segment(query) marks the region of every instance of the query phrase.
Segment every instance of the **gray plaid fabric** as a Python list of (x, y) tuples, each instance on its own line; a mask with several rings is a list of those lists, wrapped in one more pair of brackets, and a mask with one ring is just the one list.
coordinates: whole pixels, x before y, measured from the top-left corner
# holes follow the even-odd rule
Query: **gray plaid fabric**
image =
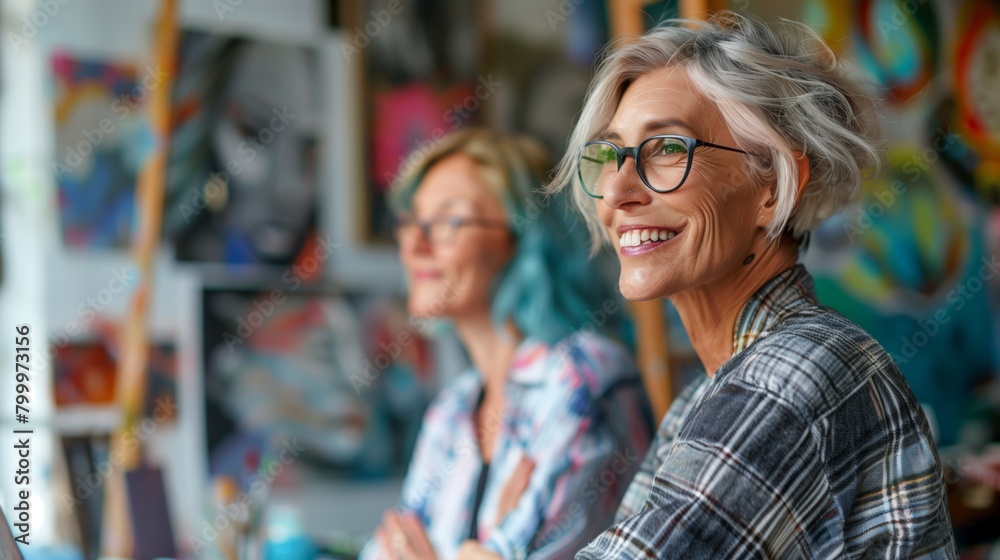
[(576, 558), (956, 558), (941, 468), (925, 417), (902, 375), (882, 348), (867, 333), (838, 314), (817, 304), (811, 277), (800, 264), (766, 283), (743, 308), (734, 333), (734, 356), (713, 375), (687, 388), (671, 407), (618, 512), (617, 522), (578, 554)]

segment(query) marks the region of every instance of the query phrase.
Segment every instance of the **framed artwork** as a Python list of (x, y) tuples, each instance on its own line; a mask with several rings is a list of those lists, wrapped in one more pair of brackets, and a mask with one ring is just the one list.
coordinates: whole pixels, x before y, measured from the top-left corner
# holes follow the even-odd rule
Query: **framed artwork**
[(362, 64), (361, 117), (359, 136), (364, 144), (359, 152), (366, 168), (361, 172), (363, 193), (359, 200), (362, 214), (360, 238), (363, 243), (386, 243), (391, 239), (392, 217), (387, 204), (387, 193), (391, 184), (413, 155), (427, 151), (434, 142), (459, 128), (486, 121), (485, 108), (498, 86), (482, 68), (482, 30), (468, 24), (481, 21), (481, 4), (456, 0), (431, 0), (409, 3), (392, 0), (365, 0), (343, 19), (354, 32), (348, 32), (342, 42), (341, 51), (349, 64)]
[(80, 405), (97, 406), (110, 406), (114, 405), (116, 370), (116, 363), (105, 345), (100, 341), (89, 343), (74, 343), (58, 348), (55, 360), (54, 400), (57, 407)]
[(171, 139), (164, 218), (165, 235), (174, 241), (177, 258), (183, 261), (222, 263), (227, 265), (292, 264), (315, 240), (317, 197), (316, 149), (320, 134), (316, 131), (321, 102), (317, 87), (317, 57), (313, 47), (196, 31), (184, 31), (180, 39), (178, 73), (173, 92), (173, 133)]
[(270, 451), (293, 439), (301, 444), (304, 463), (346, 479), (377, 479), (401, 473), (405, 469), (435, 380), (429, 345), (409, 324), (405, 311), (394, 298), (338, 294), (309, 290), (205, 288), (202, 295), (203, 394), (205, 447), (209, 476), (230, 475), (235, 480), (247, 480), (247, 465), (255, 465)]
[[(115, 407), (115, 395), (118, 361), (118, 347), (114, 340), (104, 338), (90, 341), (76, 341), (57, 348), (54, 365), (54, 401), (57, 408), (86, 407)], [(169, 341), (153, 341), (148, 350), (148, 372), (144, 410), (148, 417), (159, 407), (161, 411), (156, 417), (162, 421), (173, 421), (176, 410), (172, 403), (177, 403), (177, 356), (176, 345)]]
[(64, 52), (56, 52), (51, 58), (51, 68), (55, 86), (54, 113), (56, 151), (52, 166), (57, 185), (60, 234), (64, 245), (77, 248), (124, 248), (129, 245), (136, 220), (134, 208), (137, 171), (143, 156), (145, 119), (140, 114), (148, 89), (140, 83), (155, 84), (156, 76), (144, 77), (135, 65), (80, 57)]

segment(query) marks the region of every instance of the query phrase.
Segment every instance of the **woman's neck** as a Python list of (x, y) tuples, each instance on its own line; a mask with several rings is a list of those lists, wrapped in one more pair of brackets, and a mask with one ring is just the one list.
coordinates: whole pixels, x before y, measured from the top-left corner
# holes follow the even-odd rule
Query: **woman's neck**
[(485, 463), (491, 462), (492, 453), (500, 426), (504, 404), (504, 389), (509, 373), (511, 364), (520, 339), (512, 325), (508, 325), (506, 336), (497, 331), (488, 312), (452, 319), (459, 337), (467, 350), (473, 365), (483, 379), (483, 391), (480, 405), (473, 415), (474, 429), (482, 458)]
[(507, 379), (511, 363), (521, 337), (515, 329), (509, 326), (506, 333), (499, 332), (493, 322), (488, 311), (485, 312), (453, 319), (453, 323), (460, 340), (468, 352), (473, 366), (483, 378), (484, 386), (484, 401), (502, 398), (504, 385)]
[(669, 298), (675, 306), (696, 353), (710, 378), (727, 361), (732, 357), (734, 349), (734, 329), (739, 315), (748, 301), (761, 286), (780, 273), (796, 264), (798, 256), (797, 246), (786, 242), (780, 242), (761, 250), (751, 263), (737, 267), (728, 273), (708, 283), (674, 295)]

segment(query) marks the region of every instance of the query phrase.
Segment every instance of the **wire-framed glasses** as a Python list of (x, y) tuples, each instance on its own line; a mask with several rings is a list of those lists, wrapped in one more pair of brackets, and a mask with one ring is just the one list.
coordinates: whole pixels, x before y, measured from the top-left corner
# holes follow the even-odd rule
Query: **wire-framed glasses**
[(418, 232), (424, 240), (436, 246), (443, 246), (453, 242), (461, 228), (469, 227), (499, 228), (508, 229), (508, 224), (502, 221), (471, 217), (449, 216), (440, 216), (425, 220), (419, 220), (407, 213), (396, 217), (394, 225), (394, 231), (397, 241), (400, 242), (408, 236)]
[(610, 141), (598, 140), (586, 143), (579, 156), (578, 177), (586, 193), (595, 198), (604, 198), (604, 189), (613, 175), (618, 172), (628, 156), (633, 158), (638, 176), (649, 189), (658, 193), (668, 193), (680, 188), (686, 180), (691, 170), (696, 147), (706, 147), (747, 154), (744, 150), (715, 144), (689, 137), (677, 135), (656, 135), (643, 140), (637, 147), (620, 147)]

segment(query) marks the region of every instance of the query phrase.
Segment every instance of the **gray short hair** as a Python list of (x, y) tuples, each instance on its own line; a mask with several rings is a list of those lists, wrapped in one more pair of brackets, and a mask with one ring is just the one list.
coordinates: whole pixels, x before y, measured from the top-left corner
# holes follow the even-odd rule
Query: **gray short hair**
[[(751, 176), (776, 186), (777, 208), (766, 234), (773, 241), (786, 232), (801, 241), (817, 224), (853, 201), (867, 172), (878, 170), (881, 153), (877, 138), (879, 125), (874, 99), (846, 77), (843, 67), (817, 33), (804, 25), (788, 21), (769, 25), (757, 19), (724, 11), (705, 21), (671, 20), (642, 36), (639, 40), (611, 51), (599, 68), (587, 94), (581, 116), (571, 136), (566, 153), (549, 188), (554, 192), (572, 184), (573, 199), (586, 218), (596, 249), (607, 235), (599, 225), (593, 200), (581, 189), (576, 176), (577, 157), (582, 147), (609, 124), (627, 87), (642, 75), (674, 64), (687, 71), (694, 85), (717, 105), (738, 146), (761, 157), (740, 155)], [(802, 152), (810, 159), (810, 178), (797, 204), (798, 179), (794, 152)]]

